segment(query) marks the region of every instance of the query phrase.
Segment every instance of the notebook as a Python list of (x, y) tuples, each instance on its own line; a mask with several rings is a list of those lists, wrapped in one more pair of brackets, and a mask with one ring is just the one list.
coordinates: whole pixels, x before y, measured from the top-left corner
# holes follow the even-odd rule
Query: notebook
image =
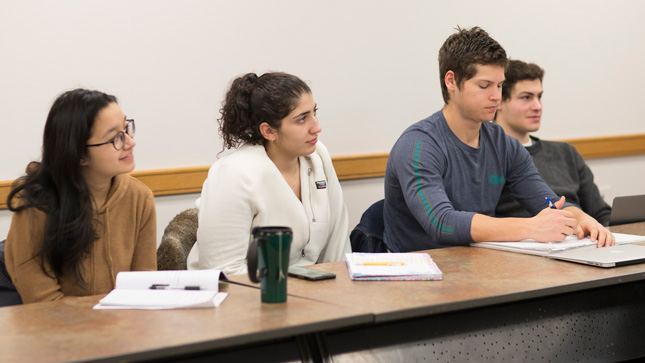
[(633, 195), (631, 196), (622, 196), (614, 198), (612, 208), (612, 212), (610, 217), (609, 226), (645, 221), (645, 195)]
[[(490, 242), (470, 243), (474, 247), (487, 248), (513, 252), (524, 253), (545, 256), (549, 254), (567, 250), (590, 246), (595, 246), (596, 243), (591, 241), (589, 237), (579, 239), (574, 235), (568, 237), (563, 241), (547, 243), (538, 242), (534, 240), (529, 239), (516, 242)], [(617, 233), (613, 233), (616, 245), (623, 244), (627, 244), (645, 241), (645, 236)]]
[(168, 271), (122, 271), (117, 274), (115, 288), (95, 305), (93, 309), (177, 309), (218, 307), (228, 294), (219, 291), (219, 281), (227, 278), (218, 270), (170, 270)]
[(598, 248), (594, 246), (578, 248), (549, 254), (545, 257), (561, 260), (607, 268), (633, 264), (645, 263), (645, 246), (639, 245), (625, 244), (627, 245), (617, 245), (609, 247)]
[(429, 254), (425, 253), (346, 253), (346, 264), (348, 268), (349, 275), (352, 280), (363, 281), (401, 281), (442, 280), (442, 273)]

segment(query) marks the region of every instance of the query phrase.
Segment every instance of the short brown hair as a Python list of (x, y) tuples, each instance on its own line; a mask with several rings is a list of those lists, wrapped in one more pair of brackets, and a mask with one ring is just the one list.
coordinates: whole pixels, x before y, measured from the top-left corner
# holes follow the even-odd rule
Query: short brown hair
[(505, 79), (502, 90), (502, 102), (510, 99), (512, 90), (517, 82), (525, 80), (532, 80), (539, 79), (542, 83), (544, 75), (544, 69), (533, 63), (528, 63), (518, 60), (510, 60), (505, 73)]
[(505, 68), (508, 62), (506, 53), (502, 46), (496, 41), (489, 36), (487, 32), (477, 26), (469, 29), (462, 29), (457, 26), (457, 32), (448, 37), (440, 49), (438, 58), (439, 62), (440, 80), (443, 98), (446, 105), (450, 98), (445, 82), (445, 76), (448, 71), (452, 70), (455, 74), (455, 80), (458, 86), (475, 75), (477, 70), (476, 65), (498, 65)]

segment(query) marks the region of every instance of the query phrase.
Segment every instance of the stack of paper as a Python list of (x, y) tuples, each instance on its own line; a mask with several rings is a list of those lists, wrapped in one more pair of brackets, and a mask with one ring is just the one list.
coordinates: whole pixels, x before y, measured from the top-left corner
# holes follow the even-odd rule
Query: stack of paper
[(96, 305), (93, 309), (169, 309), (192, 308), (206, 308), (219, 306), (228, 294), (218, 292), (218, 284), (221, 277), (219, 270), (195, 270), (193, 271), (144, 271), (120, 272), (117, 276), (115, 288)]
[[(550, 242), (540, 242), (530, 239), (523, 240), (516, 242), (486, 242), (472, 243), (471, 246), (503, 250), (507, 251), (546, 256), (551, 253), (559, 252), (575, 248), (596, 245), (587, 237), (579, 240), (575, 235), (567, 237), (564, 241)], [(645, 241), (645, 236), (634, 235), (617, 233), (613, 233), (616, 244), (624, 244)]]
[(346, 253), (346, 262), (351, 280), (391, 280), (395, 281), (410, 280), (442, 280), (442, 273), (427, 253)]
[(625, 244), (637, 242), (641, 242), (645, 241), (645, 236), (627, 234), (619, 233), (612, 233), (615, 238), (616, 245), (617, 244)]

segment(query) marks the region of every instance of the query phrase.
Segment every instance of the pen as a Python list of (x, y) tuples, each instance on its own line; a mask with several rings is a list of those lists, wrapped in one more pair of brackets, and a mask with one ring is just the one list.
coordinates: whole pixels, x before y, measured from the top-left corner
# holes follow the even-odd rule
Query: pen
[(547, 197), (545, 197), (546, 201), (547, 201), (548, 205), (551, 209), (557, 209), (556, 207), (551, 200)]
[(359, 265), (366, 266), (401, 266), (405, 264), (402, 262), (364, 262)]
[(154, 284), (149, 287), (149, 289), (156, 290), (171, 290), (169, 289), (178, 290), (201, 290), (199, 286), (171, 286), (168, 284)]

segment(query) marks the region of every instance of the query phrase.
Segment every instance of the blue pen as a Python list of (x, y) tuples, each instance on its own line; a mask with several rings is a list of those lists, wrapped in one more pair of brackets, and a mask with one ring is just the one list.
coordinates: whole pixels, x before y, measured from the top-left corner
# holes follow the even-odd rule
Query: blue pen
[(556, 207), (551, 200), (547, 197), (545, 197), (546, 201), (547, 201), (548, 205), (551, 209), (557, 209)]

